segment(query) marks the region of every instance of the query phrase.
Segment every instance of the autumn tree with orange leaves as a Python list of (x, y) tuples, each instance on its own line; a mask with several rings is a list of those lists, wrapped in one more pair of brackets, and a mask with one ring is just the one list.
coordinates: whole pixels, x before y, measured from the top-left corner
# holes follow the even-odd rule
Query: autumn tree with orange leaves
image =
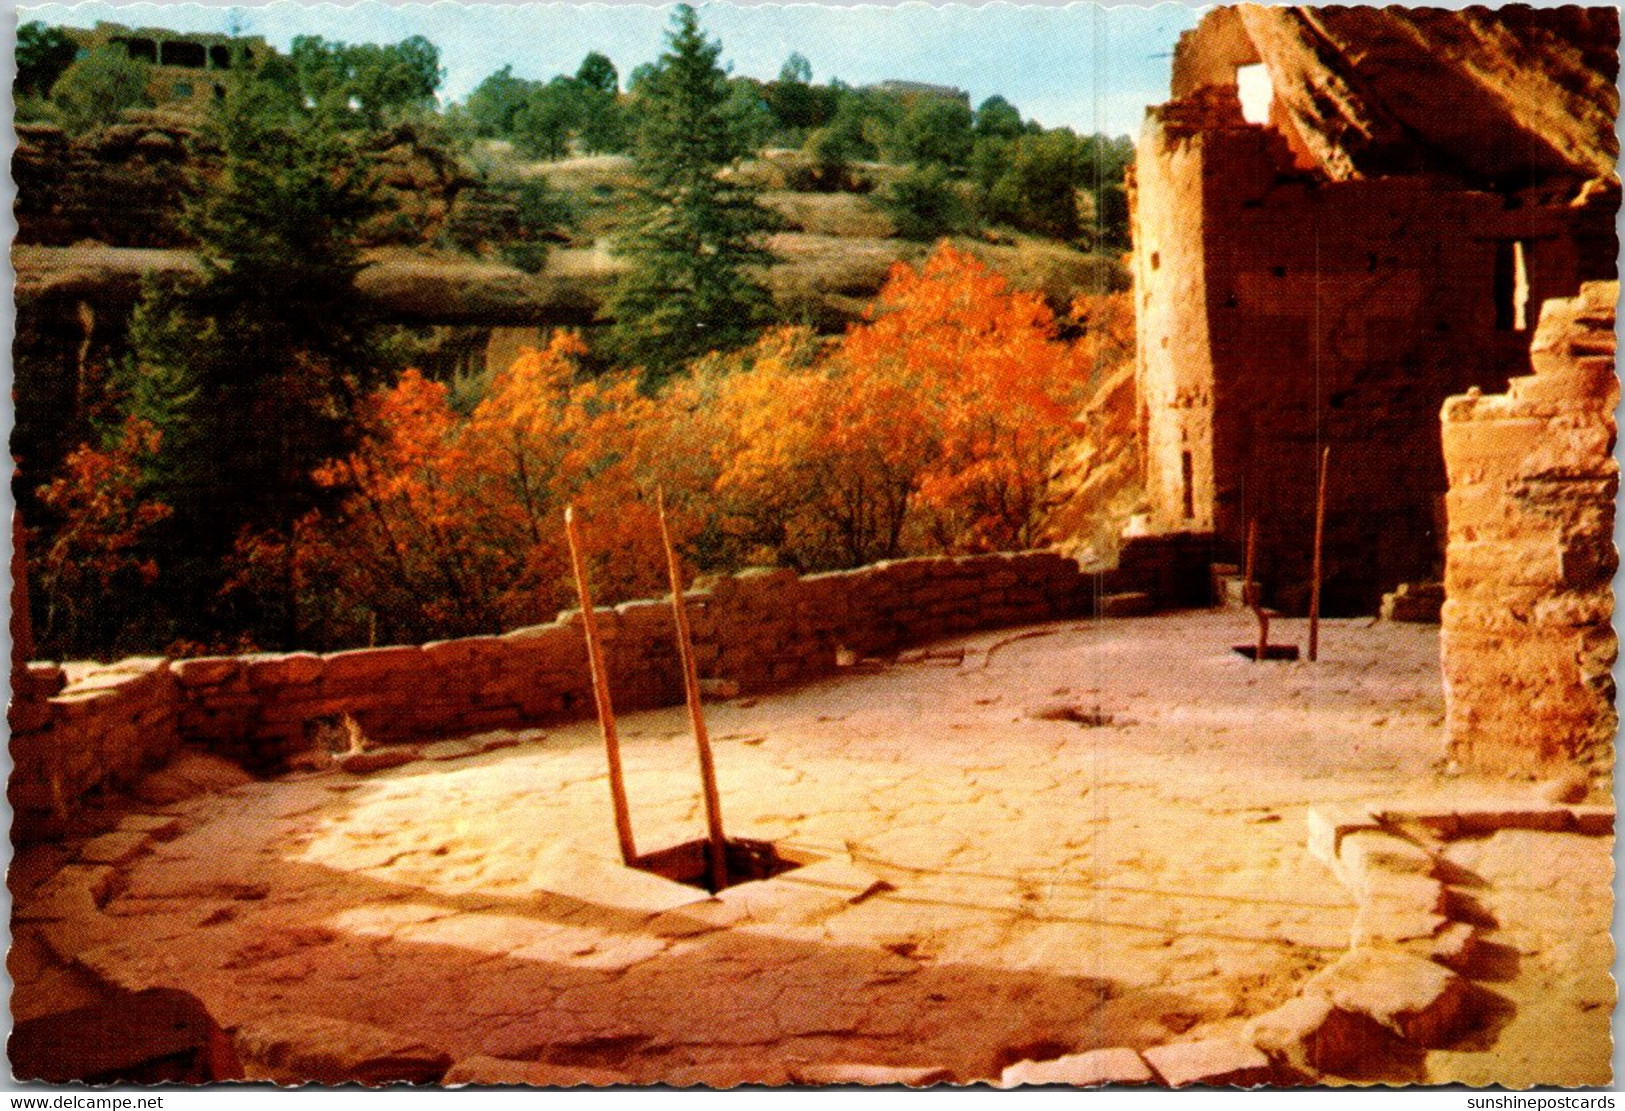
[(867, 322), (854, 327), (822, 361), (797, 368), (763, 348), (784, 341), (771, 336), (758, 346), (755, 362), (725, 383), (718, 401), (739, 413), (717, 492), (771, 506), (780, 519), (784, 561), (807, 568), (851, 566), (911, 553), (985, 551), (1029, 546), (1037, 533), (1039, 499), (1056, 449), (1076, 432), (1073, 417), (1089, 388), (1091, 364), (1086, 351), (1059, 338), (1059, 322), (1037, 294), (1017, 292), (967, 254), (943, 244), (920, 269), (896, 265)]
[(142, 466), (159, 449), (160, 433), (148, 422), (131, 416), (104, 447), (83, 444), (67, 456), (61, 474), (38, 492), (40, 503), (59, 520), (35, 563), (32, 589), (44, 602), (44, 623), (36, 632), (41, 642), (62, 655), (76, 655), (108, 646), (120, 646), (132, 611), (143, 604), (143, 596), (160, 578), (160, 567), (140, 546), (149, 530), (172, 514), (169, 505), (141, 497)]
[[(580, 367), (586, 348), (573, 333), (559, 333), (496, 376), (471, 415), (458, 416), (444, 386), (411, 371), (362, 406), (360, 448), (316, 471), (317, 482), (347, 493), (337, 511), (309, 515), (289, 537), (244, 537), (237, 548), (233, 589), (296, 582), (303, 635), (311, 644), (410, 642), (541, 623), (572, 602), (561, 523), (567, 503), (581, 511), (595, 589), (604, 602), (659, 595), (665, 590), (653, 495), (663, 488), (688, 561), (702, 571), (771, 563), (809, 570), (849, 567), (912, 553), (984, 551), (1028, 546), (1035, 540), (1041, 496), (1056, 450), (1070, 439), (1101, 354), (1099, 327), (1082, 320), (1082, 339), (1061, 338), (1062, 324), (1036, 294), (1017, 292), (971, 257), (944, 245), (920, 268), (896, 267), (868, 319), (837, 340), (822, 340), (803, 329), (775, 329), (746, 350), (702, 358), (651, 399), (630, 376), (585, 377)], [(1102, 321), (1113, 306), (1079, 304)]]
[(355, 453), (317, 469), (318, 483), (347, 493), (336, 512), (308, 515), (290, 537), (245, 535), (238, 543), (230, 589), (247, 591), (291, 577), (300, 593), (298, 609), (308, 643), (405, 643), (550, 621), (571, 599), (561, 524), (563, 505), (577, 503), (593, 542), (594, 577), (606, 598), (659, 593), (664, 573), (653, 505), (659, 452), (643, 447), (663, 427), (654, 402), (639, 395), (631, 378), (580, 381), (581, 339), (568, 332), (557, 334), (545, 349), (526, 352), (492, 381), (484, 398), (465, 420), (450, 406), (447, 387), (412, 370), (368, 399), (361, 414), (363, 440)]

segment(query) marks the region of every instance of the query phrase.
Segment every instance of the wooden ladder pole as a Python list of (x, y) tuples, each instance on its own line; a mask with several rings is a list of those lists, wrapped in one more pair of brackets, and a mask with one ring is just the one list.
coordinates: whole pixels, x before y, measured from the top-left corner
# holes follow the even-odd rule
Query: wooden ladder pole
[(1314, 662), (1318, 657), (1318, 642), (1323, 564), (1323, 547), (1327, 482), (1330, 448), (1329, 444), (1323, 449), (1319, 468), (1313, 538), (1311, 591), (1309, 611), (1308, 660)]
[(1259, 624), (1259, 636), (1255, 654), (1255, 662), (1261, 662), (1266, 659), (1268, 643), (1268, 617), (1262, 606), (1261, 591), (1254, 578), (1256, 563), (1257, 535), (1257, 518), (1249, 520), (1246, 547), (1244, 578), (1244, 597)]
[(704, 717), (679, 562), (672, 539), (664, 504), (663, 490), (657, 490), (657, 506), (672, 595), (672, 602), (686, 698), (698, 752), (703, 788), (708, 830), (708, 863), (713, 893), (727, 887), (726, 844), (712, 750)]
[(636, 865), (637, 857), (628, 806), (617, 732), (600, 638), (573, 509), (570, 505), (565, 511), (566, 532), (582, 613), (596, 708), (607, 755), (610, 785), (616, 826), (623, 861), (628, 867)]

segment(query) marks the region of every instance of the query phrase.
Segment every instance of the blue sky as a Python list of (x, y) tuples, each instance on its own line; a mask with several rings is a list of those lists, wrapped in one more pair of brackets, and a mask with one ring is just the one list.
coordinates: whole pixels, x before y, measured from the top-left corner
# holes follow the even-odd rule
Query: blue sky
[[(951, 6), (726, 5), (697, 3), (706, 30), (721, 42), (735, 73), (771, 79), (793, 50), (808, 57), (818, 83), (836, 77), (856, 85), (892, 78), (954, 85), (970, 92), (974, 104), (997, 92), (1047, 126), (1069, 125), (1081, 131), (1137, 135), (1145, 106), (1166, 100), (1171, 51), (1178, 33), (1194, 25), (1200, 10), (1168, 3), (1149, 8), (1090, 4)], [(189, 31), (224, 32), (234, 13), (246, 30), (284, 49), (298, 33), (347, 42), (392, 42), (419, 33), (439, 46), (446, 71), (442, 100), (461, 100), (483, 77), (509, 63), (519, 76), (544, 78), (573, 71), (590, 49), (605, 52), (624, 75), (659, 54), (671, 9), (641, 4), (359, 3), (345, 6), (282, 1), (231, 7), (215, 4), (146, 3), (116, 4), (90, 0), (77, 4), (17, 4), (17, 18), (88, 27), (100, 20)]]

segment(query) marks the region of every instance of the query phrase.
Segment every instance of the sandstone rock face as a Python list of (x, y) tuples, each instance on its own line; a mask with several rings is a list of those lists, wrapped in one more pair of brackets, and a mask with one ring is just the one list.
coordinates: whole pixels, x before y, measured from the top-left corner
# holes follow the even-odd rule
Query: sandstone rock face
[[(1531, 326), (1540, 303), (1614, 274), (1619, 190), (1612, 174), (1614, 12), (1590, 16), (1531, 9), (1460, 12), (1341, 8), (1217, 8), (1179, 43), (1171, 102), (1150, 111), (1132, 180), (1138, 342), (1137, 427), (1151, 528), (1159, 532), (1211, 530), (1238, 552), (1252, 520), (1259, 525), (1259, 575), (1271, 605), (1300, 613), (1307, 601), (1318, 463), (1330, 447), (1323, 607), (1329, 613), (1371, 613), (1398, 583), (1436, 580), (1443, 560), (1442, 500), (1447, 486), (1436, 416), (1445, 398), (1475, 387), (1494, 392), (1527, 366)], [(1267, 123), (1248, 120), (1239, 95), (1238, 68), (1261, 64), (1275, 92)]]
[(249, 1023), (235, 1031), (238, 1053), (261, 1074), (272, 1078), (332, 1085), (354, 1083), (372, 1086), (394, 1083), (432, 1084), (440, 1082), (454, 1063), (448, 1054), (378, 1027), (316, 1015), (290, 1014)]
[(391, 244), (411, 245), (434, 241), (446, 225), (458, 195), (476, 184), (476, 178), (449, 149), (424, 138), (412, 124), (404, 122), (369, 136), (360, 151), (369, 164), (383, 210), (362, 229), (362, 243), (371, 246)]
[(1611, 175), (1618, 150), (1615, 138), (1618, 14), (1614, 9), (1570, 7), (1544, 11), (1515, 6), (1453, 10), (1399, 7), (1273, 7), (1245, 4), (1235, 10), (1271, 75), (1277, 105), (1315, 161), (1336, 179), (1425, 172), (1446, 173), (1477, 186), (1496, 188), (1561, 178), (1574, 189), (1589, 178)]
[(187, 122), (151, 112), (128, 114), (125, 121), (81, 138), (72, 138), (54, 124), (19, 124), (12, 172), (17, 184), (17, 243), (65, 246), (85, 239), (128, 247), (151, 248), (172, 246), (187, 242), (178, 222), (191, 150), (197, 150), (208, 161), (219, 154), (202, 146), (197, 129)]
[(1046, 508), (1046, 530), (1049, 537), (1071, 548), (1087, 561), (1109, 561), (1116, 556), (1125, 524), (1142, 503), (1141, 464), (1137, 433), (1137, 399), (1134, 368), (1129, 365), (1102, 382), (1081, 416), (1087, 431), (1062, 455), (1050, 485), (1052, 501)]
[(1515, 379), (1506, 395), (1452, 397), (1443, 410), (1444, 452), (1450, 476), (1448, 554), (1442, 644), (1449, 744), (1455, 760), (1476, 770), (1547, 773), (1566, 764), (1592, 765), (1605, 775), (1611, 767), (1617, 718), (1611, 670), (1617, 654), (1611, 581), (1618, 562), (1613, 537), (1619, 466), (1612, 455), (1619, 390), (1614, 358), (1615, 282), (1587, 284), (1576, 298), (1547, 302), (1532, 351), (1535, 374)]
[[(192, 245), (180, 222), (188, 180), (195, 176), (206, 179), (218, 170), (221, 153), (194, 114), (171, 111), (126, 112), (119, 123), (73, 138), (52, 124), (20, 124), (13, 172), (17, 183), (18, 244), (62, 247), (88, 240), (116, 248), (177, 248)], [(362, 246), (431, 242), (443, 228), (458, 193), (473, 184), (473, 177), (448, 150), (425, 138), (409, 123), (368, 136), (358, 153), (369, 165), (384, 210), (362, 229)]]

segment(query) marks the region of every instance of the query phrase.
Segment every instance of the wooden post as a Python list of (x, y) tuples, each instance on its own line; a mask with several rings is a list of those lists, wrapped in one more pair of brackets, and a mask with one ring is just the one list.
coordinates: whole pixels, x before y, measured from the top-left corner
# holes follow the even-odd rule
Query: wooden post
[(1319, 468), (1313, 538), (1311, 591), (1309, 608), (1308, 661), (1315, 662), (1318, 657), (1318, 640), (1323, 564), (1323, 547), (1326, 493), (1330, 447), (1326, 446), (1323, 450)]
[(1259, 637), (1255, 652), (1255, 662), (1261, 662), (1266, 659), (1268, 643), (1268, 617), (1261, 604), (1261, 592), (1254, 578), (1256, 563), (1257, 533), (1257, 523), (1254, 519), (1249, 521), (1246, 548), (1244, 575), (1244, 600), (1252, 609), (1259, 624)]
[(597, 624), (572, 506), (565, 509), (567, 539), (583, 615), (583, 622), (596, 707), (606, 750), (615, 821), (623, 863), (634, 867), (637, 858), (624, 782), (617, 731)]
[(704, 717), (679, 564), (670, 532), (663, 499), (663, 491), (657, 491), (657, 506), (670, 583), (678, 646), (689, 713), (698, 750), (708, 828), (708, 859), (712, 890), (717, 893), (727, 887), (726, 845), (712, 750)]

